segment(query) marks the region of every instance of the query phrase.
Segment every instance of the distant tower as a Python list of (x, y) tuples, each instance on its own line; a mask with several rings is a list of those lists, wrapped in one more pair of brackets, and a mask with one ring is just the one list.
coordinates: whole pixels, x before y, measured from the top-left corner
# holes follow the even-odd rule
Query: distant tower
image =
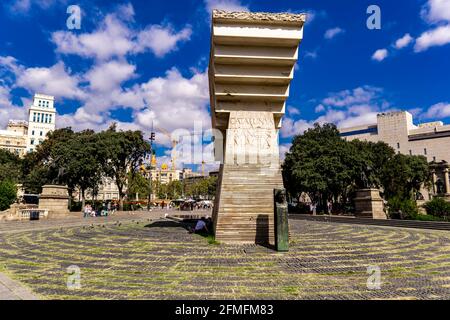
[(33, 103), (29, 110), (28, 128), (27, 147), (27, 152), (31, 152), (35, 150), (36, 146), (40, 144), (45, 139), (48, 132), (55, 130), (56, 110), (54, 106), (54, 98), (55, 97), (41, 94), (35, 94), (33, 99)]

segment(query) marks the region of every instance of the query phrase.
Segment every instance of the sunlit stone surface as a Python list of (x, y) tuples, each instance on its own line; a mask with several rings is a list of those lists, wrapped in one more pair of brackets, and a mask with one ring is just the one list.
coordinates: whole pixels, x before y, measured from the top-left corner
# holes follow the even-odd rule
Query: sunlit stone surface
[(298, 55), (298, 46), (303, 37), (303, 26), (306, 18), (304, 14), (230, 12), (214, 10), (212, 17), (211, 51), (209, 72), (211, 103), (212, 124), (215, 131), (215, 148), (216, 160), (221, 161), (219, 184), (213, 216), (214, 216), (216, 240), (224, 242), (253, 242), (274, 244), (274, 221), (273, 188), (283, 188), (279, 159), (278, 132), (282, 124), (282, 117), (285, 111), (285, 102), (289, 95), (289, 89)]

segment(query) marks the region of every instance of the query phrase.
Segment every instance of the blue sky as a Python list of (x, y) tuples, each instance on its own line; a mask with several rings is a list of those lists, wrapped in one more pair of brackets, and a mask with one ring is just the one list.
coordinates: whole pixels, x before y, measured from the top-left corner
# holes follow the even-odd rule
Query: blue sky
[[(157, 128), (158, 152), (162, 161), (168, 161), (170, 139), (166, 133), (179, 129), (193, 130), (195, 122), (206, 130), (210, 125), (207, 73), (210, 33), (210, 12), (212, 8), (258, 11), (308, 13), (298, 61), (287, 104), (287, 111), (280, 137), (281, 151), (287, 150), (292, 136), (301, 132), (316, 122), (333, 122), (342, 127), (375, 122), (377, 111), (408, 110), (414, 114), (416, 123), (437, 120), (450, 121), (450, 0), (406, 0), (386, 1), (344, 0), (286, 1), (251, 0), (107, 1), (83, 0), (5, 0), (0, 7), (0, 128), (5, 126), (9, 119), (26, 119), (26, 109), (34, 92), (55, 95), (59, 127), (70, 126), (78, 130), (88, 128), (102, 130), (115, 120), (121, 128), (149, 131), (152, 121)], [(82, 10), (81, 30), (70, 30), (66, 27), (67, 7), (76, 3)], [(377, 4), (381, 10), (381, 30), (369, 30), (366, 26), (367, 6)]]

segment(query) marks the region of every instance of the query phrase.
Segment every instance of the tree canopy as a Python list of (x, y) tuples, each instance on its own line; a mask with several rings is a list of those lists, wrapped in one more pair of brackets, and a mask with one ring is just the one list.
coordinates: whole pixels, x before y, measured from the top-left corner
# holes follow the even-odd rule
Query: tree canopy
[[(128, 180), (129, 174), (134, 175), (139, 162), (150, 149), (149, 145), (144, 139), (141, 131), (117, 131), (115, 124), (107, 130), (97, 133), (91, 130), (86, 130), (79, 132), (75, 132), (70, 128), (58, 129), (48, 134), (47, 138), (37, 147), (35, 152), (30, 153), (25, 156), (21, 163), (22, 181), (27, 192), (40, 193), (43, 185), (49, 183), (59, 183), (68, 185), (70, 195), (77, 187), (81, 191), (82, 201), (84, 206), (85, 193), (88, 189), (92, 191), (94, 195), (97, 193), (103, 177), (111, 177), (118, 186), (121, 208), (123, 205), (124, 191)], [(2, 157), (0, 153), (0, 162)]]
[(310, 199), (317, 204), (326, 212), (328, 211), (327, 203), (331, 202), (343, 209), (350, 204), (353, 193), (358, 189), (369, 187), (381, 188), (386, 198), (399, 197), (403, 199), (410, 199), (422, 184), (428, 185), (430, 178), (428, 164), (425, 157), (396, 154), (392, 148), (383, 142), (376, 143), (357, 140), (349, 141), (343, 140), (334, 124), (315, 125), (310, 129), (303, 134), (294, 137), (292, 145), (285, 158), (283, 166), (283, 179), (288, 192), (292, 197), (299, 197), (303, 192), (309, 195)]

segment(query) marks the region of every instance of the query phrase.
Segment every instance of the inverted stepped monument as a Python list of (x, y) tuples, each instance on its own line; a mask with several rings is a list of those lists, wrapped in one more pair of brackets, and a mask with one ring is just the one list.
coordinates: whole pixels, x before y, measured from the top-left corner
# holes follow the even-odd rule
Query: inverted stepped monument
[(278, 134), (285, 111), (285, 102), (289, 95), (290, 82), (293, 78), (294, 68), (298, 58), (298, 46), (303, 37), (303, 28), (306, 18), (306, 14), (232, 12), (214, 10), (212, 14), (212, 31), (209, 73), (212, 125), (216, 131), (214, 140), (216, 160), (221, 162), (219, 179), (213, 215), (215, 235), (218, 241), (233, 243), (275, 243), (274, 226), (274, 189), (283, 188), (279, 157)]

